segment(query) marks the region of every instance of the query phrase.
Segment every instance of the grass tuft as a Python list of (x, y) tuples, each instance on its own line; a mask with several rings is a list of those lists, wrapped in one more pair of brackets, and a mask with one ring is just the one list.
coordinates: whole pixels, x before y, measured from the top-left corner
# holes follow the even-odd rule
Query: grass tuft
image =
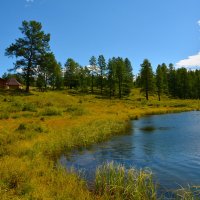
[(57, 116), (62, 115), (62, 112), (59, 110), (55, 108), (47, 108), (40, 114), (43, 116)]
[(156, 200), (156, 188), (154, 182), (153, 184), (152, 173), (149, 171), (141, 170), (137, 170), (133, 168), (127, 169), (122, 165), (111, 162), (112, 163), (107, 163), (99, 167), (96, 172), (95, 183), (95, 190), (98, 195), (101, 195), (109, 197), (112, 199), (116, 199), (127, 200), (131, 199), (144, 200)]
[(22, 111), (25, 111), (36, 112), (37, 110), (35, 105), (31, 103), (25, 103), (22, 109)]
[(17, 131), (25, 131), (27, 128), (27, 126), (23, 123), (21, 123), (17, 129)]

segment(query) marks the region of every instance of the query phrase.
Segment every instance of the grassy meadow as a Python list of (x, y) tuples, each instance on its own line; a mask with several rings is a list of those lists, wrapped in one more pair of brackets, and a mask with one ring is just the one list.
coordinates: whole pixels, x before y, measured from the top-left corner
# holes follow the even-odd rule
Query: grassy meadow
[[(82, 148), (92, 144), (104, 141), (117, 134), (124, 134), (129, 127), (129, 122), (132, 118), (136, 120), (145, 115), (158, 114), (194, 110), (199, 110), (200, 105), (198, 100), (179, 100), (162, 97), (160, 102), (157, 100), (157, 96), (151, 96), (149, 101), (145, 100), (144, 96), (140, 93), (138, 89), (134, 89), (129, 97), (121, 100), (115, 99), (110, 100), (97, 95), (84, 95), (75, 93), (70, 93), (65, 90), (61, 91), (56, 91), (40, 92), (32, 90), (30, 94), (11, 91), (0, 91), (0, 199), (4, 200), (13, 199), (46, 199), (50, 200), (56, 199), (60, 200), (73, 199), (79, 200), (84, 199), (156, 199), (156, 190), (151, 178), (151, 174), (141, 171), (136, 172), (132, 169), (126, 173), (123, 166), (114, 166), (112, 163), (97, 169), (96, 184), (94, 191), (89, 190), (84, 180), (71, 171), (67, 171), (57, 164), (57, 159), (63, 152), (68, 153), (74, 149)], [(113, 182), (105, 182), (103, 178), (110, 169), (114, 175)], [(185, 194), (176, 198), (183, 199), (191, 199), (194, 197), (189, 197), (185, 198)], [(125, 180), (127, 180), (125, 186), (122, 186)], [(121, 177), (125, 177), (121, 183)]]

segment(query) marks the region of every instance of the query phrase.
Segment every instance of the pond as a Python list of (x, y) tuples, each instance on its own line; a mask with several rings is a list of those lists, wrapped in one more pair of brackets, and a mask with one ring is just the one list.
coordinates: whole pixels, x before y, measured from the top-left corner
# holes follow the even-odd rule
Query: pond
[(85, 177), (89, 182), (93, 180), (96, 167), (106, 162), (110, 162), (112, 161), (123, 164), (128, 168), (133, 166), (139, 169), (147, 167), (151, 169), (154, 175), (154, 178), (161, 187), (168, 189), (173, 189), (180, 188), (180, 186), (195, 185), (200, 185), (200, 112), (194, 110), (193, 112), (148, 116), (142, 118), (131, 122), (131, 132), (126, 135), (118, 136), (113, 137), (111, 140), (100, 144), (94, 145), (88, 149), (84, 149), (81, 151), (75, 151), (71, 154), (67, 156), (62, 155), (59, 162), (67, 168), (74, 167), (74, 169), (84, 171)]

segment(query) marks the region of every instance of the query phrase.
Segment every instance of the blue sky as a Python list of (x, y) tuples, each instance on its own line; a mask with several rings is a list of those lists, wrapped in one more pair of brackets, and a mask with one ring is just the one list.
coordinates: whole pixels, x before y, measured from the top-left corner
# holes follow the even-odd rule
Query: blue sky
[(174, 63), (177, 67), (182, 66), (200, 66), (200, 0), (0, 0), (0, 23), (1, 27), (0, 34), (0, 76), (10, 68), (12, 68), (15, 60), (4, 56), (5, 50), (16, 39), (21, 36), (19, 29), (23, 20), (35, 20), (42, 23), (44, 32), (51, 34), (51, 49), (55, 54), (56, 58), (64, 65), (65, 61), (70, 57), (74, 59), (82, 65), (88, 65), (88, 61), (92, 55), (96, 56), (103, 54), (106, 59), (115, 56), (127, 57), (131, 60), (135, 74), (139, 71), (140, 65), (146, 57), (150, 60), (154, 69), (156, 68), (159, 63)]

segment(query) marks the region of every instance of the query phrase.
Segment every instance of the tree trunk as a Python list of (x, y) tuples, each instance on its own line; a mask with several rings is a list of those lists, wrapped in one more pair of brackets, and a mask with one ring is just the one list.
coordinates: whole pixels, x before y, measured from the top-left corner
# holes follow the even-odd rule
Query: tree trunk
[(101, 96), (103, 93), (103, 77), (101, 75)]
[(148, 89), (149, 87), (148, 82), (148, 78), (146, 78), (146, 100), (150, 99), (148, 97)]
[(146, 88), (146, 100), (148, 100), (148, 90)]
[(110, 100), (112, 96), (112, 86), (110, 82)]
[(94, 85), (93, 80), (94, 82), (93, 78), (94, 80), (94, 75), (92, 73), (92, 89), (91, 87), (92, 94), (94, 92), (93, 89)]
[(29, 78), (26, 82), (26, 92), (29, 93), (29, 89), (30, 91), (29, 87), (30, 89)]
[(119, 79), (119, 97), (121, 100), (121, 81)]
[(29, 93), (30, 89), (30, 71), (28, 66), (26, 77), (26, 92)]
[(45, 80), (45, 92), (47, 89), (47, 76), (48, 75), (44, 74)]

